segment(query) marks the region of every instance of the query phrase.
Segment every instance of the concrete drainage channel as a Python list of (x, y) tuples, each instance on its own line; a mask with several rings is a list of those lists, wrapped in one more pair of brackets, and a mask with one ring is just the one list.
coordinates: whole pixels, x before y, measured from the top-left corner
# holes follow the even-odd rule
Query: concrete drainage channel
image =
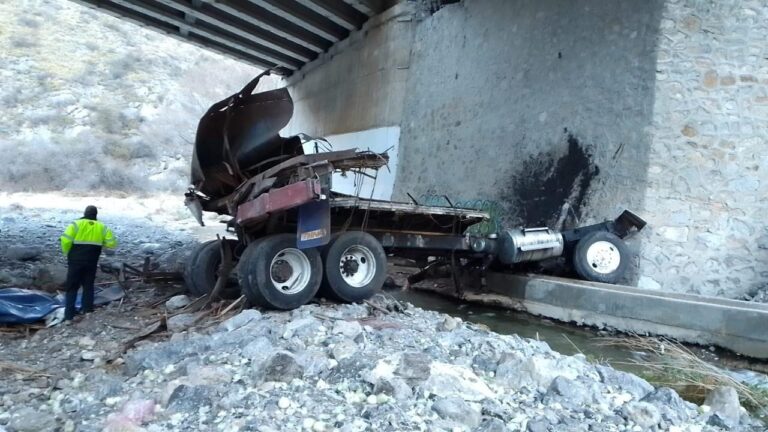
[(557, 320), (602, 328), (611, 328), (622, 332), (663, 336), (694, 344), (719, 346), (744, 355), (760, 359), (768, 359), (768, 332), (760, 331), (768, 320), (768, 304), (764, 304), (686, 294), (656, 292), (630, 287), (578, 281), (544, 276), (530, 277), (500, 273), (488, 273), (487, 284), (490, 290), (513, 300), (528, 313)]

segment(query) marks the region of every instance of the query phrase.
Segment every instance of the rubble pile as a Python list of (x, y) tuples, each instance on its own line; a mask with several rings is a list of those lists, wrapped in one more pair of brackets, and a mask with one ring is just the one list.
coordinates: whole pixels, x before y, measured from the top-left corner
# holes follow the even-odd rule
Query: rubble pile
[[(654, 388), (639, 377), (586, 361), (585, 356), (563, 356), (551, 350), (545, 343), (495, 333), (455, 318), (424, 310), (378, 295), (365, 305), (308, 305), (291, 312), (245, 310), (220, 323), (194, 322), (183, 314), (175, 316), (188, 321), (161, 341), (144, 343), (109, 362), (114, 347), (102, 342), (100, 334), (76, 338), (68, 348), (60, 345), (48, 355), (76, 357), (78, 364), (64, 371), (49, 385), (31, 386), (6, 373), (0, 380), (6, 388), (0, 401), (0, 427), (10, 431), (103, 431), (136, 431), (201, 430), (224, 431), (385, 431), (389, 430), (456, 431), (533, 431), (760, 430), (740, 406), (734, 392), (724, 389), (708, 400), (711, 406), (699, 407), (684, 401), (672, 389)], [(77, 332), (86, 320), (70, 328), (45, 330), (40, 332)], [(189, 299), (172, 298), (167, 305), (174, 309)]]
[[(29, 431), (157, 431), (194, 430), (229, 431), (441, 431), (673, 431), (761, 430), (743, 410), (732, 390), (720, 390), (699, 407), (684, 401), (671, 389), (656, 389), (636, 376), (588, 362), (583, 356), (562, 356), (542, 342), (494, 333), (481, 326), (378, 296), (366, 305), (309, 304), (291, 312), (225, 309), (188, 313), (195, 299), (181, 294), (180, 286), (160, 288), (136, 282), (122, 301), (110, 303), (72, 325), (49, 328), (0, 328), (0, 432)], [(43, 209), (17, 205), (0, 215), (0, 286), (41, 287), (35, 281), (47, 276), (56, 288), (55, 276), (67, 270), (57, 242), (62, 229), (90, 202), (103, 202), (89, 198), (66, 203), (67, 207)], [(164, 270), (176, 270), (195, 239), (194, 221), (185, 221), (166, 211), (167, 204), (150, 200), (110, 201), (105, 204), (104, 221), (114, 230), (120, 243), (116, 257), (102, 257), (103, 268), (120, 262), (139, 263), (148, 255)], [(114, 275), (100, 274), (103, 281), (114, 281)], [(149, 327), (158, 330), (140, 339)]]

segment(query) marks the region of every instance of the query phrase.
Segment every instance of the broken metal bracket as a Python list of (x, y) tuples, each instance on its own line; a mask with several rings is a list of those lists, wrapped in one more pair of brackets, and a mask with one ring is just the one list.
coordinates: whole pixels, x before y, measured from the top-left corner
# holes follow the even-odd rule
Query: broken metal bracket
[(614, 220), (563, 231), (562, 234), (566, 246), (572, 246), (588, 234), (598, 231), (603, 231), (612, 233), (622, 239), (624, 239), (642, 230), (647, 224), (647, 222), (629, 210), (625, 210)]

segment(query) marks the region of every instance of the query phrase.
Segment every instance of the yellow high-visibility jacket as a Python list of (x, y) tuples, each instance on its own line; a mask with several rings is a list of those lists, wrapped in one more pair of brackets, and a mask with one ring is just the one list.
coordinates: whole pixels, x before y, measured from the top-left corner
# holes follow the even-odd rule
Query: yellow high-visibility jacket
[(66, 257), (74, 245), (89, 245), (109, 248), (113, 249), (117, 246), (117, 242), (111, 230), (102, 223), (96, 220), (92, 220), (83, 218), (75, 221), (68, 226), (63, 234), (60, 238), (62, 251)]

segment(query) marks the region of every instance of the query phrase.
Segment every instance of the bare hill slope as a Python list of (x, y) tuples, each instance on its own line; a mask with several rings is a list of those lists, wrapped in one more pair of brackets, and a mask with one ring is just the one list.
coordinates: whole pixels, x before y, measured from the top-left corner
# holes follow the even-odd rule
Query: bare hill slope
[(210, 104), (236, 91), (259, 71), (254, 68), (66, 0), (15, 0), (0, 2), (0, 162), (0, 191), (67, 191), (116, 190), (131, 192), (177, 191), (186, 187), (195, 129), (200, 116)]

